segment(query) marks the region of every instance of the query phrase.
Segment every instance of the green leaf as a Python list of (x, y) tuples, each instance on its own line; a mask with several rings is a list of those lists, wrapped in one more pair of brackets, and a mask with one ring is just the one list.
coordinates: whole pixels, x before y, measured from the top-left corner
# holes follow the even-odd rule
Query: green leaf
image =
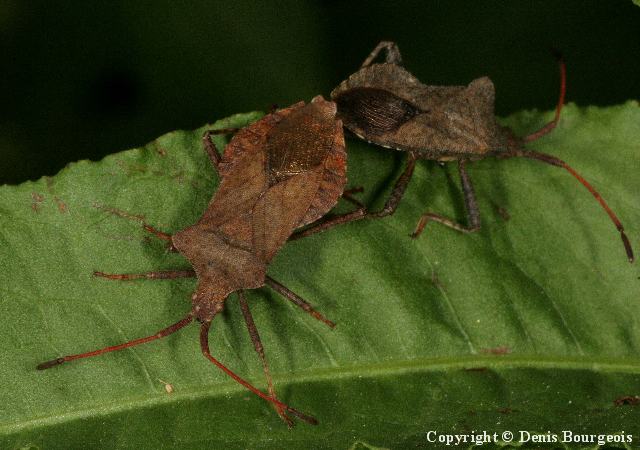
[[(398, 213), (383, 220), (352, 223), (285, 246), (269, 268), (269, 274), (301, 295), (339, 325), (333, 331), (265, 288), (253, 291), (249, 298), (281, 399), (317, 417), (321, 424), (288, 430), (267, 403), (243, 389), (201, 356), (195, 324), (160, 341), (38, 372), (36, 364), (59, 356), (100, 348), (151, 334), (186, 315), (194, 280), (118, 282), (91, 277), (94, 270), (125, 273), (189, 267), (184, 259), (141, 228), (140, 219), (170, 233), (193, 223), (202, 213), (218, 182), (199, 143), (202, 130), (169, 133), (143, 148), (114, 154), (97, 163), (85, 161), (71, 164), (56, 177), (0, 188), (0, 312), (3, 322), (0, 332), (0, 448), (200, 449), (211, 448), (411, 448), (428, 445), (428, 433), (519, 432), (632, 433), (637, 445), (640, 407), (613, 405), (618, 397), (640, 395), (640, 287), (637, 264), (628, 264), (616, 229), (591, 195), (563, 169), (524, 159), (478, 161), (470, 165), (484, 224), (480, 233), (465, 235), (432, 223), (418, 240), (408, 238), (420, 214), (428, 209), (463, 220), (464, 214), (455, 166), (421, 161)], [(625, 225), (633, 245), (639, 243), (638, 166), (640, 110), (636, 102), (602, 109), (566, 106), (558, 129), (530, 146), (563, 158), (594, 184)], [(262, 370), (249, 339), (234, 295), (212, 326), (211, 346), (214, 356), (264, 389)], [(364, 201), (380, 205), (403, 165), (402, 154), (353, 141), (348, 141), (350, 186), (365, 186)], [(529, 133), (551, 118), (552, 113), (522, 112), (504, 121), (519, 134)], [(246, 113), (215, 123), (215, 127), (243, 126), (260, 116)], [(166, 393), (163, 381), (172, 384), (174, 393)], [(594, 448), (594, 443), (570, 445)]]

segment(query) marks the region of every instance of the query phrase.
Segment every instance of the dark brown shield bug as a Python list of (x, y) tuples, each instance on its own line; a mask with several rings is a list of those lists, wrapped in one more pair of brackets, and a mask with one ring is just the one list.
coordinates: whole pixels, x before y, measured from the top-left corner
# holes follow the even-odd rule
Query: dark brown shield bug
[[(481, 222), (473, 186), (466, 169), (467, 162), (491, 157), (504, 158), (521, 157), (539, 160), (548, 164), (564, 168), (588, 189), (608, 214), (619, 232), (629, 261), (634, 259), (631, 246), (620, 221), (597, 191), (579, 174), (565, 162), (551, 155), (524, 148), (524, 144), (535, 140), (548, 133), (556, 127), (564, 101), (566, 86), (566, 72), (564, 63), (559, 54), (561, 81), (561, 87), (554, 120), (532, 134), (520, 138), (497, 123), (494, 113), (495, 90), (492, 81), (486, 77), (475, 79), (466, 86), (431, 86), (423, 84), (402, 66), (401, 56), (397, 45), (392, 42), (381, 42), (364, 61), (360, 69), (337, 87), (330, 95), (338, 106), (338, 117), (343, 120), (345, 127), (359, 137), (371, 143), (389, 148), (408, 152), (407, 167), (397, 181), (382, 211), (368, 213), (367, 217), (382, 217), (393, 213), (404, 193), (418, 158), (442, 162), (457, 161), (468, 219), (466, 225), (439, 214), (429, 212), (422, 215), (412, 235), (417, 238), (429, 221), (435, 221), (459, 231), (468, 233), (480, 230)], [(385, 50), (385, 62), (377, 64), (373, 61)]]
[[(327, 213), (336, 203), (343, 192), (346, 181), (346, 159), (342, 123), (336, 119), (336, 104), (317, 96), (307, 105), (302, 102), (270, 114), (238, 132), (230, 141), (221, 158), (209, 137), (210, 132), (204, 135), (205, 148), (221, 179), (219, 187), (202, 216), (195, 224), (171, 235), (145, 225), (146, 230), (169, 242), (170, 248), (183, 254), (194, 269), (132, 274), (107, 274), (96, 271), (95, 276), (117, 280), (152, 279), (169, 279), (183, 277), (198, 277), (197, 288), (193, 294), (191, 311), (179, 321), (147, 337), (89, 352), (61, 357), (41, 364), (37, 368), (42, 370), (70, 361), (123, 349), (168, 336), (196, 320), (200, 323), (200, 344), (204, 356), (240, 384), (272, 404), (285, 422), (291, 426), (290, 414), (315, 425), (316, 419), (280, 401), (276, 396), (260, 338), (243, 291), (267, 285), (330, 327), (335, 326), (301, 298), (266, 274), (268, 264), (296, 229), (315, 221)], [(254, 346), (262, 362), (268, 385), (268, 393), (262, 392), (233, 372), (210, 354), (208, 336), (212, 320), (224, 307), (229, 295), (237, 291), (242, 312)]]

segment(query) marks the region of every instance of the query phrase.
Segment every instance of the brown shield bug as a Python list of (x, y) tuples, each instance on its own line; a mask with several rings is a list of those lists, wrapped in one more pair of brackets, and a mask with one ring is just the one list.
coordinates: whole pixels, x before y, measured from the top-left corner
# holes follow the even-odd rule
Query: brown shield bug
[[(203, 355), (233, 379), (274, 406), (279, 415), (291, 427), (292, 421), (288, 413), (314, 425), (317, 420), (278, 400), (275, 393), (260, 338), (243, 291), (267, 285), (330, 327), (335, 326), (300, 297), (266, 274), (268, 264), (297, 228), (316, 221), (334, 206), (343, 192), (346, 181), (346, 159), (342, 123), (336, 119), (336, 104), (317, 96), (307, 105), (302, 102), (270, 114), (246, 128), (239, 130), (226, 147), (221, 158), (209, 134), (222, 134), (233, 130), (218, 130), (206, 133), (203, 139), (208, 154), (222, 181), (202, 217), (194, 224), (170, 236), (145, 224), (145, 229), (170, 243), (170, 249), (181, 252), (189, 261), (194, 269), (132, 274), (107, 274), (96, 271), (95, 276), (118, 280), (151, 279), (169, 279), (183, 277), (198, 277), (197, 287), (192, 296), (192, 309), (184, 318), (152, 335), (121, 344), (83, 353), (61, 357), (38, 365), (38, 370), (47, 369), (65, 362), (120, 350), (168, 336), (196, 320), (200, 323), (200, 342)], [(262, 392), (233, 372), (210, 354), (208, 336), (212, 320), (222, 310), (229, 295), (237, 291), (242, 312), (256, 351), (261, 359), (268, 386), (268, 393)]]
[[(499, 125), (494, 116), (495, 89), (490, 79), (486, 77), (475, 79), (466, 86), (431, 86), (423, 84), (403, 67), (399, 49), (394, 42), (381, 42), (364, 61), (360, 69), (337, 87), (330, 95), (338, 106), (338, 116), (349, 130), (362, 139), (384, 147), (408, 152), (407, 167), (397, 181), (382, 211), (368, 213), (368, 217), (382, 217), (393, 213), (404, 193), (418, 159), (436, 160), (440, 162), (457, 161), (468, 219), (467, 226), (447, 217), (429, 212), (422, 215), (412, 235), (417, 238), (429, 221), (435, 221), (459, 231), (467, 233), (480, 230), (481, 222), (473, 186), (466, 169), (466, 163), (492, 156), (499, 158), (523, 157), (538, 160), (548, 164), (564, 168), (589, 190), (607, 213), (619, 232), (629, 261), (634, 259), (630, 243), (619, 220), (600, 195), (584, 178), (565, 162), (551, 155), (523, 148), (525, 143), (533, 141), (550, 132), (557, 125), (564, 100), (566, 85), (566, 72), (564, 63), (559, 55), (561, 80), (560, 94), (554, 119), (539, 130), (519, 139), (508, 129)], [(385, 63), (373, 63), (383, 49), (386, 55)]]

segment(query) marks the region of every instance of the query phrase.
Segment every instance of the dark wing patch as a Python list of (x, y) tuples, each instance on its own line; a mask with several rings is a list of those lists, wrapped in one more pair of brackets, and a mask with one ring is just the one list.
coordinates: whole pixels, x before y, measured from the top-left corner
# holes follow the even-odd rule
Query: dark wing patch
[(372, 88), (354, 88), (340, 94), (335, 100), (338, 106), (339, 116), (348, 128), (356, 128), (362, 130), (364, 136), (371, 135), (379, 135), (396, 129), (421, 112), (420, 108), (409, 102), (384, 89)]
[(269, 134), (266, 145), (267, 167), (269, 186), (272, 186), (293, 176), (313, 169), (324, 162), (333, 145), (335, 138), (335, 120), (332, 116), (324, 118), (317, 105), (310, 104), (303, 108), (293, 112), (279, 123)]

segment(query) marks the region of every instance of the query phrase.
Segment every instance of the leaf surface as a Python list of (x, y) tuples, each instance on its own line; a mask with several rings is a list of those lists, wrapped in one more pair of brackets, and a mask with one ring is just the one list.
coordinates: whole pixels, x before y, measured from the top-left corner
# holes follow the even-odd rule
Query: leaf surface
[[(42, 361), (147, 336), (186, 315), (194, 280), (118, 282), (92, 278), (92, 271), (127, 273), (188, 268), (187, 262), (141, 228), (142, 220), (170, 234), (194, 222), (202, 213), (218, 183), (200, 144), (202, 130), (172, 132), (141, 148), (114, 154), (99, 162), (75, 162), (54, 177), (0, 188), (0, 313), (4, 321), (0, 331), (0, 448), (40, 449), (371, 448), (410, 448), (429, 445), (431, 429), (439, 433), (518, 432), (633, 433), (636, 444), (640, 438), (640, 407), (613, 405), (619, 397), (640, 395), (640, 283), (637, 263), (628, 264), (617, 231), (590, 194), (564, 170), (529, 160), (487, 160), (469, 164), (484, 224), (480, 233), (464, 235), (432, 223), (417, 241), (408, 237), (421, 213), (428, 210), (465, 219), (455, 166), (421, 161), (397, 214), (383, 220), (353, 223), (284, 246), (269, 269), (269, 274), (312, 303), (338, 325), (333, 331), (265, 288), (250, 292), (249, 299), (281, 399), (319, 419), (319, 427), (302, 424), (289, 431), (269, 405), (229, 379), (201, 356), (196, 325), (160, 341), (42, 371), (34, 369)], [(557, 130), (530, 146), (565, 159), (599, 190), (620, 218), (639, 254), (640, 222), (640, 109), (637, 102), (605, 108), (567, 106)], [(212, 325), (211, 352), (231, 368), (264, 389), (263, 373), (246, 331), (235, 295)], [(350, 186), (364, 186), (366, 203), (380, 206), (403, 165), (403, 154), (348, 140)], [(551, 113), (521, 112), (503, 121), (519, 134), (530, 133), (552, 117)], [(215, 128), (242, 126), (261, 116), (252, 112), (216, 122)], [(167, 394), (163, 382), (172, 384), (174, 392)]]

